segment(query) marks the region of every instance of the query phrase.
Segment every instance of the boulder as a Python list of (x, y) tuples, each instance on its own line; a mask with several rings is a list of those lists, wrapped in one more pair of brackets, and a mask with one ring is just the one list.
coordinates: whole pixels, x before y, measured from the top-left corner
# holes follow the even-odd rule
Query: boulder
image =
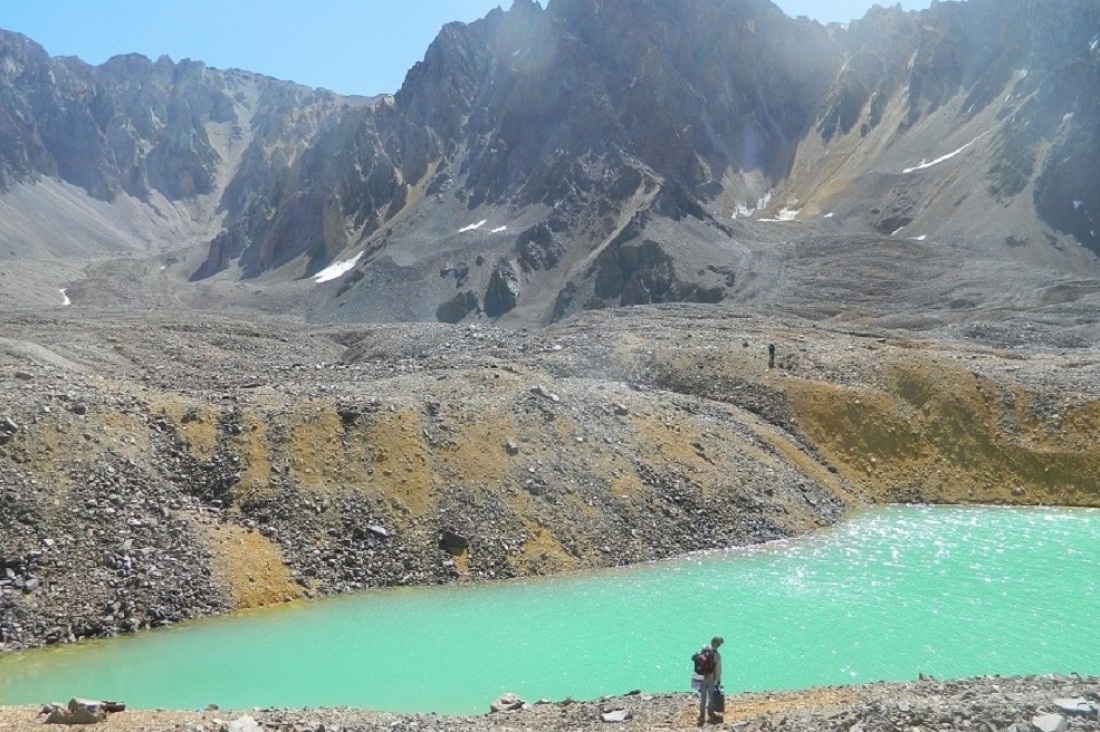
[(1097, 706), (1083, 697), (1069, 698), (1055, 699), (1053, 703), (1060, 712), (1071, 714), (1090, 715), (1096, 713), (1098, 709)]
[(1068, 723), (1066, 718), (1059, 714), (1051, 714), (1038, 715), (1031, 720), (1032, 725), (1041, 732), (1064, 732), (1068, 727)]
[(57, 705), (50, 705), (42, 711), (49, 711), (45, 723), (71, 725), (93, 724), (107, 720), (107, 703), (93, 700), (74, 698), (69, 701), (67, 708), (62, 708)]
[(443, 530), (440, 535), (440, 547), (450, 551), (461, 551), (466, 549), (470, 546), (470, 542), (468, 538), (455, 532), (448, 530)]
[(81, 710), (84, 710), (92, 712), (97, 711), (102, 708), (103, 702), (97, 700), (93, 700), (77, 698), (71, 698), (67, 706), (67, 711), (71, 713)]
[(229, 722), (223, 728), (224, 732), (263, 732), (263, 728), (259, 724), (253, 717), (246, 715)]
[(526, 706), (526, 702), (514, 693), (504, 693), (490, 705), (490, 712), (495, 713), (520, 710)]
[(626, 721), (631, 718), (630, 712), (624, 709), (618, 709), (601, 713), (601, 720), (606, 723), (621, 723)]
[(440, 304), (436, 309), (436, 319), (441, 322), (454, 324), (458, 323), (468, 315), (479, 310), (480, 304), (477, 295), (471, 291), (465, 291), (457, 294), (449, 300)]
[(96, 712), (92, 712), (85, 709), (79, 709), (74, 712), (69, 712), (61, 710), (56, 711), (50, 714), (45, 721), (46, 724), (55, 724), (74, 725), (93, 724), (101, 722), (106, 720), (106, 712), (102, 710)]
[(519, 277), (511, 263), (506, 259), (501, 259), (496, 264), (490, 277), (485, 295), (483, 308), (486, 315), (491, 318), (496, 318), (508, 312), (516, 307), (521, 290)]

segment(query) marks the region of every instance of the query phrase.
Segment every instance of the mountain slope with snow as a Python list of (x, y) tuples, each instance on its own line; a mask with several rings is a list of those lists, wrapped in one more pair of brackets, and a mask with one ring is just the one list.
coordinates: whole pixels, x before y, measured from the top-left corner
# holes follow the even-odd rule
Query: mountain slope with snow
[[(360, 101), (197, 63), (122, 57), (96, 68), (48, 56), (26, 38), (0, 34), (0, 260), (108, 258), (65, 286), (74, 307), (104, 305), (115, 299), (286, 312), (318, 320), (498, 320), (504, 324), (546, 323), (584, 309), (675, 301), (728, 302), (792, 311), (883, 317), (909, 304), (936, 311), (934, 323), (1037, 309), (1057, 319), (1081, 320), (1097, 303), (1088, 282), (1100, 274), (1100, 130), (1093, 121), (1100, 116), (1100, 6), (1070, 0), (939, 3), (923, 13), (877, 8), (847, 29), (787, 18), (767, 0), (648, 0), (611, 4), (594, 0), (517, 1), (475, 23), (446, 25), (393, 98)], [(920, 292), (880, 278), (895, 270), (900, 241), (925, 272)], [(0, 293), (18, 303), (18, 293), (0, 279)]]

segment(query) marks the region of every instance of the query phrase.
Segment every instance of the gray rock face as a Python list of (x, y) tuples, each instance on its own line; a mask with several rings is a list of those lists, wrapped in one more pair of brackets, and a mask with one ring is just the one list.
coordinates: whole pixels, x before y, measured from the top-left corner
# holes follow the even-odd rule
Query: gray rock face
[(5, 71), (0, 77), (5, 103), (0, 129), (13, 144), (0, 157), (0, 186), (9, 187), (13, 183), (51, 174), (82, 188), (95, 198), (110, 200), (122, 192), (144, 199), (155, 189), (172, 200), (211, 192), (221, 159), (208, 138), (207, 124), (236, 124), (239, 120), (222, 75), (190, 60), (176, 65), (164, 58), (155, 63), (136, 55), (116, 57), (96, 69), (71, 58), (50, 59), (40, 47), (22, 36), (0, 32), (0, 56)]
[[(877, 8), (847, 29), (788, 18), (766, 0), (700, 0), (696, 2), (559, 0), (545, 6), (524, 0), (475, 22), (445, 26), (394, 96), (369, 103), (195, 62), (123, 56), (95, 68), (71, 59), (53, 59), (22, 35), (0, 33), (0, 192), (48, 179), (66, 182), (105, 202), (126, 195), (147, 203), (157, 194), (188, 209), (193, 232), (204, 232), (205, 256), (190, 259), (187, 279), (249, 280), (282, 268), (275, 285), (314, 274), (337, 259), (364, 255), (345, 282), (306, 299), (280, 291), (271, 300), (320, 320), (551, 320), (587, 308), (687, 300), (709, 302), (760, 294), (736, 288), (707, 266), (742, 273), (744, 239), (771, 244), (765, 223), (735, 230), (730, 220), (798, 221), (780, 241), (811, 241), (825, 220), (842, 243), (854, 236), (966, 238), (984, 251), (1009, 243), (1037, 259), (1075, 257), (1068, 243), (1100, 256), (1100, 40), (1100, 6), (1075, 0), (942, 3), (919, 13)], [(442, 293), (435, 274), (452, 255), (465, 261), (510, 262), (506, 267), (468, 268), (459, 293)], [(468, 232), (468, 221), (502, 220)], [(170, 240), (159, 228), (149, 238)]]
[[(72, 58), (50, 58), (41, 47), (21, 35), (0, 30), (0, 188), (0, 195), (19, 185), (54, 179), (83, 189), (90, 197), (111, 203), (126, 195), (153, 207), (158, 194), (173, 203), (190, 206), (200, 228), (210, 225), (217, 210), (227, 214), (228, 237), (218, 236), (205, 270), (211, 273), (242, 253), (244, 240), (271, 226), (270, 212), (256, 220), (242, 216), (246, 208), (255, 213), (279, 202), (274, 200), (298, 148), (312, 138), (326, 118), (346, 108), (365, 103), (240, 71), (220, 71), (191, 60), (176, 63), (163, 56), (155, 62), (136, 54), (115, 57), (95, 68)], [(193, 205), (211, 195), (215, 201), (197, 206)], [(153, 228), (148, 237), (166, 234)]]
[(437, 308), (436, 317), (438, 321), (446, 323), (458, 323), (471, 313), (476, 312), (479, 308), (479, 302), (477, 297), (472, 291), (465, 291), (456, 295), (450, 300), (442, 304)]
[[(687, 300), (714, 302), (730, 296), (731, 285), (686, 260), (707, 259), (693, 239), (653, 231), (660, 220), (709, 222), (711, 238), (729, 241), (730, 230), (719, 222), (738, 200), (765, 192), (749, 179), (801, 196), (793, 168), (799, 146), (816, 135), (826, 145), (869, 145), (867, 171), (884, 165), (878, 135), (903, 137), (915, 149), (947, 152), (932, 119), (975, 125), (982, 188), (1006, 204), (1031, 191), (1034, 203), (1018, 227), (1044, 226), (1091, 246), (1097, 210), (1094, 153), (1097, 94), (1069, 95), (1064, 85), (1095, 90), (1096, 51), (1082, 29), (1096, 27), (1095, 9), (1065, 2), (1037, 11), (1026, 3), (998, 4), (985, 0), (939, 6), (921, 14), (877, 9), (846, 32), (786, 18), (767, 2), (699, 2), (690, 7), (647, 0), (621, 8), (585, 0), (567, 0), (546, 8), (524, 1), (475, 23), (445, 28), (389, 106), (355, 112), (356, 122), (335, 127), (317, 145), (327, 166), (289, 183), (299, 197), (272, 204), (279, 212), (256, 230), (253, 246), (263, 237), (266, 255), (242, 257), (248, 272), (259, 272), (307, 251), (311, 269), (332, 258), (343, 242), (318, 233), (339, 228), (320, 214), (323, 199), (361, 228), (360, 241), (380, 251), (379, 273), (388, 248), (423, 239), (415, 226), (387, 236), (387, 224), (398, 211), (414, 208), (430, 223), (452, 199), (470, 209), (505, 204), (515, 213), (541, 204), (554, 210), (515, 238), (508, 267), (498, 266), (483, 280), (483, 316), (497, 319), (552, 291), (558, 302), (539, 305), (551, 319), (585, 308)], [(901, 236), (950, 202), (931, 199), (927, 189), (883, 184), (865, 192), (883, 199), (867, 203), (861, 188), (828, 205), (862, 207), (864, 215), (848, 222), (862, 231)], [(473, 317), (472, 299), (463, 295), (438, 302), (436, 318), (448, 321)], [(974, 211), (942, 208), (936, 224), (971, 229)], [(378, 282), (370, 278), (338, 294), (339, 306), (362, 299)], [(432, 169), (440, 171), (423, 200), (409, 191)], [(468, 252), (500, 260), (486, 238), (471, 242)], [(1067, 165), (1070, 154), (1041, 155), (1045, 145), (1084, 152)], [(595, 271), (573, 264), (597, 251)], [(1077, 59), (1069, 68), (1056, 59), (1068, 47)], [(980, 117), (1008, 97), (1004, 113)], [(408, 268), (402, 274), (415, 289), (418, 275)], [(732, 273), (736, 265), (709, 261)]]
[(497, 263), (492, 272), (484, 298), (484, 311), (490, 317), (498, 317), (515, 308), (522, 290), (518, 275), (510, 262), (506, 259), (502, 259)]

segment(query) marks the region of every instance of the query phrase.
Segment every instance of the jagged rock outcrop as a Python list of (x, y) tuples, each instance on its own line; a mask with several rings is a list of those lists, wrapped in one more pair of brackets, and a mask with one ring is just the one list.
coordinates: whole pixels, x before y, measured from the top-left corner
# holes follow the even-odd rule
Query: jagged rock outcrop
[[(808, 240), (825, 232), (843, 242), (869, 234), (909, 241), (931, 237), (965, 240), (984, 253), (1012, 241), (1035, 264), (1061, 273), (1099, 267), (1100, 135), (1092, 122), (1100, 111), (1100, 8), (1073, 0), (939, 3), (920, 13), (877, 7), (847, 29), (787, 17), (767, 0), (640, 1), (620, 4), (585, 0), (518, 1), (473, 23), (446, 25), (394, 96), (368, 103), (195, 62), (125, 56), (94, 68), (71, 59), (52, 59), (21, 35), (0, 35), (0, 188), (57, 179), (108, 202), (127, 195), (150, 207), (177, 206), (189, 225), (154, 230), (144, 241), (200, 242), (205, 251), (173, 269), (206, 294), (212, 277), (221, 284), (264, 276), (266, 294), (241, 286), (237, 298), (251, 306), (257, 298), (320, 320), (409, 320), (499, 318), (504, 322), (544, 322), (580, 308), (682, 299), (758, 298), (751, 271), (772, 268), (771, 223), (787, 223), (782, 241)], [(623, 259), (622, 233), (638, 215), (645, 217), (643, 241), (669, 261), (615, 293), (608, 263)], [(497, 262), (503, 257), (517, 268), (504, 291), (494, 267), (471, 267), (464, 287), (484, 296), (481, 310), (443, 286), (435, 273), (456, 261)], [(303, 297), (301, 282), (335, 261), (358, 256), (356, 268), (343, 282)], [(744, 274), (745, 287), (721, 286), (710, 266)], [(589, 291), (594, 264), (603, 272), (602, 296)], [(733, 219), (750, 222), (737, 233), (728, 225)], [(203, 295), (183, 292), (185, 302), (202, 302)]]
[(480, 306), (477, 296), (472, 292), (467, 290), (458, 294), (438, 307), (436, 313), (436, 319), (443, 323), (457, 323), (461, 321), (467, 316), (477, 311)]
[[(821, 213), (871, 199), (864, 223), (887, 235), (980, 235), (983, 231), (1022, 241), (1067, 235), (1095, 253), (1100, 252), (1094, 221), (1099, 203), (1094, 197), (1100, 183), (1094, 163), (1088, 171), (1083, 160), (1097, 161), (1096, 125), (1084, 121), (1096, 113), (1100, 86), (1100, 38), (1096, 32), (1100, 11), (1095, 5), (1059, 1), (1042, 7), (1024, 0), (970, 0), (964, 3), (938, 3), (919, 14), (875, 7), (842, 36), (846, 62), (815, 130), (820, 139), (802, 153), (806, 168), (795, 173), (805, 181), (789, 181), (806, 213)], [(850, 165), (855, 156), (873, 158), (870, 165)], [(831, 164), (819, 155), (831, 148), (835, 157)]]
[[(299, 149), (315, 135), (326, 119), (365, 102), (236, 70), (221, 71), (187, 59), (177, 63), (164, 56), (154, 62), (137, 54), (114, 57), (96, 68), (71, 57), (50, 58), (39, 45), (19, 34), (0, 31), (0, 193), (11, 193), (18, 184), (33, 186), (50, 179), (79, 188), (90, 198), (111, 203), (128, 196), (152, 214), (148, 228), (135, 237), (135, 245), (143, 239), (169, 238), (170, 229), (157, 229), (156, 216), (166, 220), (165, 207), (178, 207), (191, 221), (194, 233), (208, 229), (218, 215), (226, 215), (226, 232), (216, 237), (205, 271), (216, 271), (224, 260), (241, 256), (241, 236), (271, 226), (272, 210)], [(32, 232), (6, 232), (11, 241), (34, 254), (36, 239), (49, 236)]]
[(498, 317), (515, 308), (522, 290), (519, 278), (511, 262), (506, 259), (501, 259), (493, 268), (484, 298), (484, 310), (489, 317)]
[[(1086, 124), (1098, 94), (1064, 95), (1064, 85), (1093, 90), (1095, 45), (1085, 35), (1093, 10), (1077, 5), (1045, 9), (1031, 32), (1026, 19), (1039, 12), (1024, 2), (1008, 8), (981, 0), (914, 13), (878, 8), (847, 30), (788, 19), (767, 1), (702, 2), (687, 6), (651, 0), (621, 6), (584, 0), (555, 0), (544, 9), (526, 0), (475, 23), (445, 27), (387, 108), (357, 111), (357, 142), (349, 146), (327, 139), (325, 159), (344, 183), (327, 182), (322, 170), (307, 178), (314, 196), (335, 188), (352, 233), (345, 243), (372, 251), (359, 268), (381, 267), (390, 256), (406, 262), (413, 251), (426, 267), (402, 267), (402, 279), (417, 292), (430, 292), (434, 265), (422, 242), (457, 212), (507, 209), (510, 218), (544, 205), (553, 209), (517, 234), (508, 253), (486, 236), (472, 236), (462, 250), (493, 261), (507, 255), (520, 268), (505, 288), (500, 270), (482, 270), (471, 284), (485, 288), (483, 316), (497, 319), (540, 297), (545, 320), (577, 308), (685, 299), (712, 301), (732, 294), (696, 262), (703, 257), (692, 239), (649, 227), (641, 242), (622, 247), (622, 229), (631, 218), (711, 221), (718, 238), (733, 236), (716, 222), (751, 205), (757, 216), (774, 215), (784, 201), (800, 220), (828, 206), (851, 210), (843, 226), (897, 236), (926, 224), (964, 234), (983, 230), (986, 208), (1032, 194), (1034, 206), (1015, 206), (999, 225), (1008, 235), (1031, 238), (1041, 229), (1069, 235), (1091, 247), (1094, 172), (1066, 162), (1068, 145), (1092, 155), (1096, 133)], [(970, 126), (983, 160), (975, 175), (981, 192), (959, 207), (960, 194), (919, 185), (927, 167), (894, 156), (913, 149), (929, 162), (945, 154), (943, 129)], [(320, 233), (327, 229), (315, 203), (303, 220), (314, 236), (276, 225), (268, 239), (297, 242), (285, 256), (307, 251), (310, 272), (333, 258), (344, 240)], [(378, 279), (369, 277), (339, 294), (339, 307), (365, 299), (373, 310)], [(915, 169), (908, 180), (878, 181), (866, 174), (883, 163)], [(852, 150), (843, 170), (823, 154), (829, 144)], [(634, 254), (659, 252), (668, 262), (634, 267)], [(601, 284), (577, 302), (595, 260)], [(245, 257), (252, 272), (286, 260)], [(445, 317), (474, 317), (474, 308), (441, 309)], [(1072, 48), (1078, 59), (1066, 65), (1057, 57)], [(733, 261), (708, 263), (736, 272)], [(301, 198), (283, 204), (299, 212)], [(411, 303), (392, 312), (415, 312)]]

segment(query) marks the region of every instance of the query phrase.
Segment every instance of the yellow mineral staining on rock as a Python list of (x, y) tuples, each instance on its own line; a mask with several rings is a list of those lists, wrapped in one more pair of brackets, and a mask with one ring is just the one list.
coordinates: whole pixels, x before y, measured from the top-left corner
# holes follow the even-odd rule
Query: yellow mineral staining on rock
[(856, 388), (818, 382), (790, 380), (785, 387), (802, 429), (825, 458), (867, 495), (879, 501), (903, 500), (974, 503), (1100, 505), (1100, 448), (1095, 447), (1100, 401), (1058, 406), (1054, 412), (1048, 403), (1057, 397), (1015, 386), (996, 384), (950, 364), (931, 361), (887, 365), (881, 386)]
[(212, 567), (216, 581), (224, 587), (235, 609), (254, 608), (300, 598), (302, 594), (300, 586), (294, 582), (278, 548), (258, 532), (231, 523), (214, 523), (196, 519), (212, 559)]
[(159, 393), (149, 404), (150, 410), (167, 418), (175, 428), (179, 436), (186, 444), (194, 457), (200, 460), (212, 459), (218, 443), (218, 430), (220, 419), (220, 408), (207, 403), (168, 393)]

